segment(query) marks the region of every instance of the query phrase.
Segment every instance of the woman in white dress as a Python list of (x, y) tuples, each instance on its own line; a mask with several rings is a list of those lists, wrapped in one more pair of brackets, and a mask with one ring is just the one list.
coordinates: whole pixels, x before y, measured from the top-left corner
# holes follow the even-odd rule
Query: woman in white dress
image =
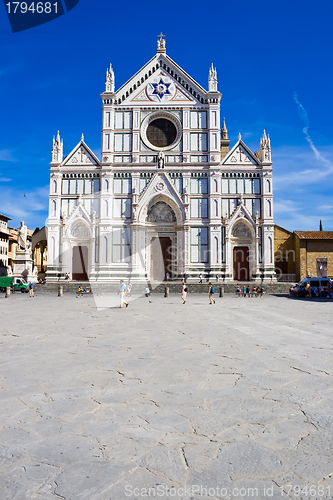
[(184, 281), (182, 284), (182, 293), (181, 297), (183, 301), (183, 305), (184, 304), (186, 303), (187, 291), (186, 283)]

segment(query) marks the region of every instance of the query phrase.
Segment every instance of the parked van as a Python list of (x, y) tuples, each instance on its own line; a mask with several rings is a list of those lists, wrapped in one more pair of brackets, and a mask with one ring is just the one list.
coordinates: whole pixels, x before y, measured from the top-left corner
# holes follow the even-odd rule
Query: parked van
[(302, 291), (308, 282), (310, 285), (310, 292), (312, 292), (316, 288), (320, 289), (323, 285), (326, 288), (329, 283), (332, 284), (332, 281), (327, 277), (308, 277), (304, 278), (292, 288), (295, 295), (297, 295), (301, 293), (301, 289)]
[(0, 279), (0, 289), (1, 291), (5, 291), (6, 287), (11, 287), (12, 291), (21, 291), (22, 293), (26, 292), (27, 294), (28, 290), (29, 292), (28, 285), (24, 279), (25, 278), (16, 278), (12, 276), (1, 276)]

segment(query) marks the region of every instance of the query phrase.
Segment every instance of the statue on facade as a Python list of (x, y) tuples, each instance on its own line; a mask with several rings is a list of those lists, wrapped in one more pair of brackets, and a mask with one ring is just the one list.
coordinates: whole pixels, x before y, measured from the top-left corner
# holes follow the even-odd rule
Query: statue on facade
[(27, 237), (27, 227), (24, 223), (24, 221), (21, 221), (21, 225), (19, 229), (18, 230), (18, 239), (19, 247), (21, 250), (25, 250), (28, 248)]
[(158, 155), (158, 168), (164, 168), (164, 154), (161, 150)]

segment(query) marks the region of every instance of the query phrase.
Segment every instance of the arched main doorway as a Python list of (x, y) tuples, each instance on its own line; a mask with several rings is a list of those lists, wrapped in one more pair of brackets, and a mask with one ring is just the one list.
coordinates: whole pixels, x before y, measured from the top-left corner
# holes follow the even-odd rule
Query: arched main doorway
[(246, 246), (235, 246), (233, 249), (233, 277), (235, 281), (250, 281), (249, 262), (249, 248)]
[(88, 268), (88, 247), (86, 246), (79, 245), (73, 247), (72, 262), (72, 279), (78, 281), (88, 281), (88, 276), (87, 272)]
[(157, 201), (148, 209), (146, 221), (148, 226), (148, 233), (150, 254), (149, 257), (150, 262), (149, 269), (150, 280), (162, 281), (174, 277), (176, 270), (176, 234), (175, 230), (176, 218), (174, 211), (165, 201)]
[(234, 224), (231, 233), (232, 254), (233, 274), (233, 279), (236, 281), (251, 281), (255, 265), (254, 258), (255, 253), (254, 250), (254, 232), (247, 220), (241, 219)]

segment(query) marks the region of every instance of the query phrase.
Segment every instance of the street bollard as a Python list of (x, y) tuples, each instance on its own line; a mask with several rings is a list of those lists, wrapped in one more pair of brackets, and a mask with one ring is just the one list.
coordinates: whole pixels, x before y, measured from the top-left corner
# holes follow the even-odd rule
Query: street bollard
[(224, 287), (220, 287), (219, 292), (219, 297), (223, 297), (224, 295)]
[(10, 287), (6, 287), (5, 294), (5, 298), (9, 297), (10, 295)]
[(164, 297), (169, 297), (169, 288), (167, 285), (165, 288), (165, 292)]
[(59, 286), (58, 289), (58, 297), (63, 296), (63, 286)]

